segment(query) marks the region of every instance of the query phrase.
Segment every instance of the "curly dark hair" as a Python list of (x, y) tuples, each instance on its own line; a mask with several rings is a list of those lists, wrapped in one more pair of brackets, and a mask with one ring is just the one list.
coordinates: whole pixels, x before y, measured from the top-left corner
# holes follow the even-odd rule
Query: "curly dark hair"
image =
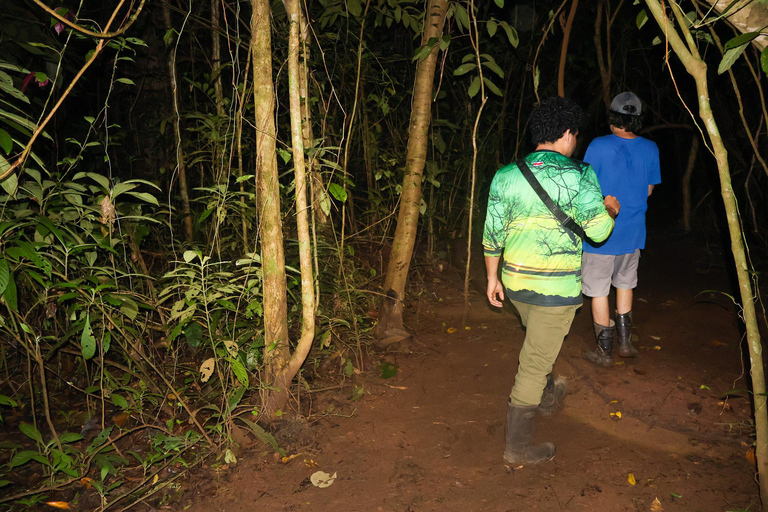
[(639, 132), (643, 125), (642, 118), (640, 115), (633, 115), (621, 113), (612, 110), (608, 110), (608, 124), (617, 128), (621, 128), (631, 133), (636, 134)]
[(583, 111), (576, 103), (571, 100), (560, 97), (551, 97), (534, 106), (529, 119), (529, 126), (532, 144), (553, 143), (559, 139), (569, 130), (574, 134), (578, 131), (583, 119)]

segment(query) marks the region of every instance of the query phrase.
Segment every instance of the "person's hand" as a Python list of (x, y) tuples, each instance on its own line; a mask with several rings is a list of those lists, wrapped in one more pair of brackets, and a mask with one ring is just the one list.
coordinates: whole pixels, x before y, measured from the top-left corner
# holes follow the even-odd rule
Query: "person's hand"
[(620, 210), (620, 206), (619, 202), (615, 196), (608, 195), (604, 199), (604, 204), (610, 216), (614, 219), (618, 216)]
[(502, 284), (495, 275), (488, 279), (487, 292), (487, 297), (491, 305), (495, 307), (503, 307), (504, 293), (504, 289)]

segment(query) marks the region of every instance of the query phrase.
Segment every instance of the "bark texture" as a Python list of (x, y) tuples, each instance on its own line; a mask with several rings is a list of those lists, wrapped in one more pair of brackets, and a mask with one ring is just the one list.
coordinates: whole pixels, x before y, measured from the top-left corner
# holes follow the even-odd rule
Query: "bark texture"
[[(716, 160), (727, 221), (740, 292), (741, 306), (747, 334), (747, 342), (750, 359), (750, 372), (755, 412), (756, 440), (756, 455), (762, 505), (762, 510), (768, 512), (768, 416), (766, 408), (765, 379), (762, 357), (762, 348), (755, 307), (755, 298), (746, 255), (738, 207), (732, 186), (727, 153), (711, 108), (708, 89), (707, 66), (698, 53), (695, 41), (687, 29), (683, 19), (683, 14), (673, 2), (672, 10), (676, 20), (675, 26), (667, 17), (667, 13), (659, 0), (644, 0), (667, 39), (674, 52), (683, 64), (687, 72), (694, 78), (698, 92), (699, 116), (704, 124)], [(683, 31), (682, 38), (675, 27)]]
[[(280, 197), (276, 157), (276, 130), (274, 118), (274, 92), (273, 87), (270, 12), (270, 0), (251, 0), (253, 12), (251, 21), (254, 97), (256, 136), (256, 172), (263, 280), (264, 298), (263, 310), (264, 314), (265, 342), (264, 357), (266, 368), (266, 382), (273, 384), (287, 364), (290, 356), (287, 322), (287, 298), (282, 227), (280, 211)], [(275, 409), (275, 404), (285, 403), (288, 395), (288, 387), (278, 387), (277, 391), (271, 391), (265, 399), (265, 410)]]
[[(431, 109), (433, 89), (439, 47), (436, 43), (426, 58), (418, 62), (416, 71), (406, 159), (406, 166), (398, 214), (397, 225), (386, 275), (384, 287), (387, 298), (383, 301), (377, 329), (377, 337), (383, 341), (394, 337), (393, 342), (403, 337), (404, 330), (402, 321), (403, 301), (408, 272), (417, 233), (422, 195), (422, 178), (426, 160), (428, 145), (428, 130), (431, 119)], [(421, 45), (426, 46), (432, 38), (441, 38), (448, 5), (447, 0), (430, 0), (425, 15), (423, 35)]]

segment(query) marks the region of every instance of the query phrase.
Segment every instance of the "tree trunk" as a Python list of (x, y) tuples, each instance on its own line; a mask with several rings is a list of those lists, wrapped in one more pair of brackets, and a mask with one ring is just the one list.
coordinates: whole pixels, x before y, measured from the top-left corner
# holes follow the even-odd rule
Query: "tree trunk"
[[(406, 159), (406, 166), (401, 195), (396, 230), (384, 285), (387, 297), (383, 302), (376, 334), (382, 344), (386, 344), (387, 340), (397, 341), (405, 337), (402, 320), (403, 302), (407, 277), (416, 237), (420, 210), (422, 177), (427, 155), (428, 141), (428, 130), (430, 123), (433, 85), (439, 45), (435, 44), (425, 59), (418, 63), (416, 71)], [(442, 34), (448, 4), (447, 0), (430, 0), (425, 14), (422, 46), (426, 46), (432, 38), (439, 38)]]
[(692, 131), (692, 142), (688, 160), (682, 180), (682, 187), (683, 227), (686, 232), (691, 232), (691, 227), (692, 203), (691, 198), (691, 180), (700, 143), (697, 132)]
[(573, 0), (564, 29), (564, 33), (559, 64), (558, 79), (558, 95), (561, 97), (565, 97), (565, 66), (567, 57), (570, 35), (578, 6), (579, 0)]
[(259, 214), (264, 298), (263, 303), (265, 338), (264, 358), (266, 369), (266, 383), (278, 388), (269, 392), (265, 400), (265, 410), (273, 413), (286, 403), (288, 395), (288, 386), (279, 386), (276, 377), (282, 374), (290, 358), (287, 322), (287, 303), (285, 266), (280, 206), (280, 195), (276, 157), (276, 130), (274, 118), (275, 103), (273, 86), (270, 11), (270, 0), (251, 0), (253, 12), (251, 21), (254, 99), (256, 136), (256, 177), (258, 193), (257, 207)]
[[(610, 46), (607, 41), (605, 53), (603, 50), (602, 39), (603, 16), (605, 9), (605, 0), (599, 0), (597, 7), (597, 11), (594, 28), (594, 42), (596, 50), (598, 66), (600, 71), (602, 97), (606, 110), (610, 109), (611, 97), (611, 93), (610, 89), (612, 73), (610, 63)], [(610, 34), (610, 20), (606, 21), (606, 32)]]
[[(179, 192), (182, 203), (182, 208), (183, 226), (186, 240), (191, 241), (193, 237), (193, 226), (188, 189), (186, 168), (181, 136), (177, 73), (176, 68), (176, 44), (169, 52), (168, 59), (168, 66), (172, 100), (173, 114), (173, 128), (175, 140), (175, 154), (177, 162), (179, 187)], [(166, 30), (172, 30), (172, 23), (170, 9), (167, 3), (163, 3), (163, 12)]]
[(315, 330), (315, 305), (314, 284), (309, 227), (309, 208), (307, 200), (307, 179), (305, 164), (302, 125), (302, 109), (300, 93), (299, 37), (300, 27), (300, 7), (299, 0), (286, 0), (284, 2), (290, 25), (288, 56), (289, 89), (291, 128), (295, 179), (296, 209), (300, 262), (302, 309), (302, 327), (300, 339), (287, 365), (276, 375), (272, 385), (278, 390), (270, 392), (270, 396), (266, 402), (265, 413), (270, 417), (286, 404), (288, 396), (286, 392), (311, 349)]
[[(750, 271), (746, 256), (738, 208), (732, 187), (727, 153), (711, 108), (708, 89), (707, 66), (698, 54), (695, 41), (688, 30), (681, 11), (672, 2), (672, 8), (676, 18), (676, 26), (669, 20), (659, 0), (644, 0), (675, 53), (696, 82), (699, 104), (699, 115), (705, 126), (717, 164), (729, 232), (740, 292), (742, 312), (747, 333), (747, 341), (750, 358), (752, 387), (755, 413), (756, 441), (756, 453), (762, 505), (763, 511), (768, 511), (768, 415), (766, 409), (765, 378), (762, 357), (762, 347), (754, 303), (755, 297), (750, 276)], [(678, 29), (682, 31), (688, 46), (678, 34)]]

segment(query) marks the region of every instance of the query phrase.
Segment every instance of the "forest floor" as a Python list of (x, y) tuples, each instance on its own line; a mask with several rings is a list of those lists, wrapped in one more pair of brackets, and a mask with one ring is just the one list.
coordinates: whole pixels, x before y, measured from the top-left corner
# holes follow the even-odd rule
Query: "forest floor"
[[(308, 428), (287, 447), (293, 458), (286, 462), (260, 448), (239, 454), (239, 463), (214, 477), (197, 475), (184, 481), (185, 497), (166, 508), (197, 511), (452, 511), (758, 511), (749, 399), (733, 396), (724, 400), (724, 391), (746, 388), (737, 316), (729, 297), (707, 290), (729, 290), (726, 258), (705, 248), (701, 239), (670, 233), (652, 239), (642, 257), (634, 310), (640, 359), (620, 361), (608, 370), (591, 366), (582, 355), (594, 345), (588, 301), (579, 311), (554, 370), (568, 381), (568, 394), (561, 410), (548, 418), (538, 418), (534, 440), (555, 442), (558, 451), (552, 461), (524, 467), (511, 467), (503, 462), (505, 409), (524, 333), (511, 305), (494, 312), (478, 289), (473, 290), (466, 328), (462, 326), (462, 279), (456, 270), (424, 272), (423, 291), (407, 311), (406, 324), (415, 337), (408, 350), (381, 354), (379, 361), (340, 390), (313, 394)], [(329, 487), (315, 487), (309, 479), (318, 470), (337, 476)], [(378, 368), (384, 362), (396, 365), (400, 371), (384, 380)], [(355, 385), (365, 390), (360, 400), (350, 400)], [(307, 398), (303, 399), (304, 414), (309, 413)]]

